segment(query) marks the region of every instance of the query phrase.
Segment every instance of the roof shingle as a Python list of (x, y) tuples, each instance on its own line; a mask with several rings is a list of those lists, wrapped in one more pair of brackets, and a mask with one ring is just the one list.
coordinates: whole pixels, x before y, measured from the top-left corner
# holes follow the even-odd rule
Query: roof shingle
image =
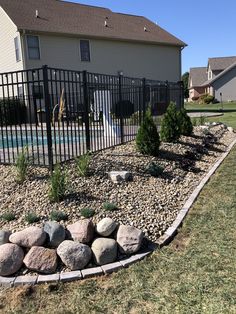
[[(186, 46), (186, 44), (149, 20), (142, 16), (138, 16), (115, 13), (108, 9), (74, 3), (55, 0), (0, 0), (0, 5), (16, 25), (19, 30), (23, 30), (61, 34), (77, 36), (102, 38), (107, 39), (146, 42), (158, 44), (158, 43), (177, 46)], [(38, 10), (39, 18), (36, 18), (36, 10)], [(108, 27), (105, 27), (105, 20), (107, 20)]]
[(233, 56), (229, 57), (221, 57), (209, 58), (208, 61), (208, 67), (209, 65), (212, 71), (220, 70), (224, 70), (230, 66), (235, 62), (236, 62), (236, 56)]
[(192, 80), (192, 84), (191, 87), (200, 87), (207, 79), (207, 68), (205, 67), (197, 67), (195, 68), (190, 68), (189, 77), (190, 80)]

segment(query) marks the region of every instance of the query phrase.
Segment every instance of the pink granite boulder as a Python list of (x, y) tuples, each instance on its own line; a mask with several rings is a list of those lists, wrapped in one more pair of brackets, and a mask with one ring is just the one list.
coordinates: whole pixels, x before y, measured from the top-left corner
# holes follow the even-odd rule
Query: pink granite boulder
[(15, 244), (10, 243), (6, 243), (6, 244), (1, 245), (0, 252), (0, 276), (8, 276), (13, 274), (18, 271), (21, 267), (23, 263), (24, 255), (22, 248)]
[(35, 226), (31, 226), (21, 231), (16, 232), (10, 235), (9, 240), (10, 242), (18, 245), (23, 247), (30, 248), (34, 246), (39, 246), (43, 245), (46, 239), (46, 233), (42, 230), (44, 229)]
[(83, 219), (85, 220), (80, 220), (73, 224), (67, 226), (67, 229), (71, 238), (72, 239), (81, 243), (88, 243), (92, 241), (94, 236), (94, 226), (92, 221), (88, 219)]

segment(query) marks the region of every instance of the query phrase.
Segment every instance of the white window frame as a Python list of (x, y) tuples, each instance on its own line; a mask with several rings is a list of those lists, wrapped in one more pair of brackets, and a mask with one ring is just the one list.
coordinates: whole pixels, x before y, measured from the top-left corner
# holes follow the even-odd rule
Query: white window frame
[(212, 78), (212, 71), (210, 69), (208, 72), (208, 80), (211, 80)]
[(21, 54), (20, 43), (19, 36), (15, 36), (17, 37), (14, 37), (14, 44), (15, 50), (16, 62), (20, 62), (21, 60)]
[[(40, 41), (40, 37), (39, 35), (29, 34), (27, 36), (26, 34), (26, 39), (27, 51), (27, 55), (29, 60), (41, 60), (41, 50), (40, 46), (41, 48)], [(38, 44), (39, 54), (39, 58), (30, 58), (29, 48), (30, 50), (28, 43), (28, 37), (37, 37), (38, 39)]]
[[(83, 62), (89, 62), (87, 63), (91, 62), (91, 47), (90, 40), (86, 39), (80, 39), (79, 42), (79, 49), (80, 61)], [(87, 41), (89, 46), (89, 61), (87, 60), (82, 60), (81, 47), (81, 41)]]

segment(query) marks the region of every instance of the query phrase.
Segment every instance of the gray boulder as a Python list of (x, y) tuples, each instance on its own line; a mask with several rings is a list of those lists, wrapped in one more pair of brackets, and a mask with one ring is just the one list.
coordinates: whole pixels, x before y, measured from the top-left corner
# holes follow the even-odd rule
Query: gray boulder
[(9, 238), (10, 242), (18, 245), (23, 247), (30, 248), (34, 246), (39, 246), (43, 245), (46, 239), (46, 233), (42, 230), (44, 229), (35, 226), (31, 226), (21, 231), (11, 234)]
[(142, 231), (132, 226), (130, 226), (120, 225), (120, 226), (117, 233), (117, 241), (121, 253), (130, 254), (136, 253), (140, 248), (142, 243), (143, 237), (144, 236)]
[(54, 248), (58, 247), (60, 243), (62, 243), (65, 239), (65, 230), (63, 226), (53, 221), (48, 221), (50, 222), (46, 222), (44, 226), (44, 231), (46, 232), (47, 236), (47, 245), (52, 248)]
[(91, 258), (92, 254), (90, 247), (86, 245), (81, 243), (68, 240), (66, 240), (61, 243), (57, 249), (57, 253), (65, 265), (72, 270), (79, 270), (84, 268), (89, 262)]
[(9, 231), (0, 230), (0, 245), (2, 245), (8, 243), (9, 243), (9, 238), (11, 234), (11, 232)]
[(43, 247), (33, 246), (26, 255), (23, 261), (27, 268), (31, 270), (46, 274), (49, 274), (55, 272), (57, 267), (57, 257), (56, 250), (52, 249), (48, 249)]
[(0, 252), (0, 276), (8, 276), (13, 274), (18, 271), (21, 267), (23, 263), (24, 255), (22, 248), (15, 244), (10, 243), (6, 243), (6, 244), (1, 245)]
[(92, 221), (88, 219), (82, 219), (84, 220), (80, 220), (73, 224), (67, 226), (67, 229), (71, 238), (72, 239), (81, 243), (88, 243), (92, 241), (93, 240), (94, 232), (94, 226)]
[(97, 238), (92, 244), (91, 248), (94, 256), (95, 263), (98, 265), (103, 265), (114, 262), (116, 260), (117, 256), (117, 244), (115, 240), (114, 239), (106, 238)]
[(108, 173), (109, 178), (110, 178), (113, 183), (118, 183), (123, 181), (127, 182), (128, 181), (132, 181), (133, 177), (132, 178), (132, 173), (127, 171), (112, 171)]
[(97, 225), (96, 228), (96, 232), (100, 235), (104, 237), (110, 236), (115, 230), (117, 226), (117, 223), (113, 220), (112, 219), (107, 217), (107, 218), (102, 219)]

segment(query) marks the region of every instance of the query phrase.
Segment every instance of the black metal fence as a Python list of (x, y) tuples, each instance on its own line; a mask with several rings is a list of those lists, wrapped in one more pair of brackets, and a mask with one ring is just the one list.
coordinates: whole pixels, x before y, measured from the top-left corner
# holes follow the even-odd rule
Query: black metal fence
[(46, 166), (52, 169), (54, 164), (70, 160), (89, 151), (96, 151), (133, 140), (136, 135), (147, 106), (151, 106), (154, 115), (160, 115), (164, 113), (170, 101), (174, 101), (179, 108), (183, 103), (183, 89), (182, 82), (172, 83), (108, 75), (51, 68), (45, 66), (41, 68), (0, 74), (0, 163), (9, 164), (15, 163), (20, 152), (24, 150), (33, 165)]

